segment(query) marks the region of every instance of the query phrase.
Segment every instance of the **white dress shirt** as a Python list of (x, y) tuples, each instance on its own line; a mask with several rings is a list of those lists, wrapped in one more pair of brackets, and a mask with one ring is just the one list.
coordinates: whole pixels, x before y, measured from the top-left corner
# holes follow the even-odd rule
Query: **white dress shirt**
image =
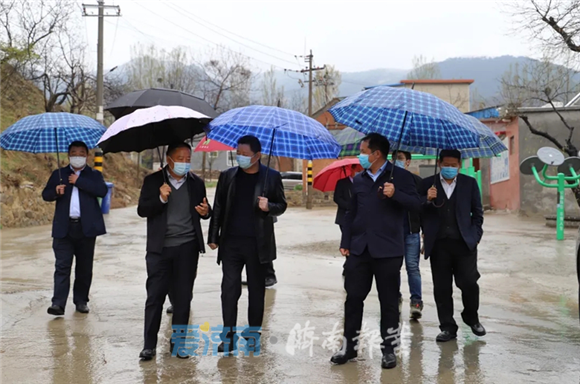
[(457, 175), (453, 180), (451, 184), (450, 184), (444, 179), (442, 175), (440, 175), (441, 184), (448, 199), (450, 199), (456, 187), (457, 183)]
[[(69, 215), (70, 218), (77, 219), (81, 217), (80, 203), (79, 196), (79, 192), (78, 188), (74, 185), (73, 184), (73, 189), (72, 191), (70, 204)], [(74, 173), (78, 176), (80, 176), (80, 174), (84, 168), (78, 171), (76, 171), (71, 167)]]
[[(168, 178), (168, 180), (175, 189), (177, 190), (186, 182), (187, 178), (187, 174), (179, 180), (172, 177), (170, 173), (166, 171), (166, 174)], [(159, 197), (161, 202), (165, 204), (169, 201), (164, 201), (160, 195)], [(166, 170), (162, 171), (165, 172), (165, 171)]]
[(385, 162), (379, 169), (376, 173), (377, 174), (373, 174), (370, 169), (370, 168), (366, 170), (367, 173), (373, 180), (375, 182), (385, 169), (388, 162), (386, 160)]

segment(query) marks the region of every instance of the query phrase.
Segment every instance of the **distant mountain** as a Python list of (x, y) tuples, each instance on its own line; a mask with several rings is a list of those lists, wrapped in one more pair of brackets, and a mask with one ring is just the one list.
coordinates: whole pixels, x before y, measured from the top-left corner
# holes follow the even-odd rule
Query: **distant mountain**
[[(517, 64), (521, 65), (533, 59), (525, 57), (502, 56), (494, 57), (451, 58), (438, 63), (442, 79), (473, 79), (472, 94), (476, 94), (490, 104), (499, 102), (500, 80), (504, 73), (513, 65)], [(410, 69), (390, 69), (382, 68), (357, 72), (343, 72), (339, 96), (349, 96), (368, 86), (397, 83), (406, 78)], [(286, 97), (290, 100), (297, 92), (306, 97), (308, 88), (307, 76), (293, 72), (276, 71), (275, 76), (278, 86), (283, 86)], [(254, 79), (250, 98), (255, 102), (259, 103), (261, 98), (261, 86), (263, 73), (258, 73)], [(125, 77), (123, 74), (126, 70), (126, 65), (121, 65), (115, 70), (116, 74)]]

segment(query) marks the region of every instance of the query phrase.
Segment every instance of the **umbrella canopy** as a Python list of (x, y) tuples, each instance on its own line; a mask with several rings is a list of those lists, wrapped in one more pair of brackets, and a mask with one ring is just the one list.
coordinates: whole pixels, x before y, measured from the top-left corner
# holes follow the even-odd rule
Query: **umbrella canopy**
[(234, 109), (224, 113), (210, 123), (208, 127), (209, 131), (208, 138), (215, 140), (233, 148), (237, 147), (237, 142), (240, 137), (247, 135), (257, 136), (262, 145), (262, 152), (269, 155), (309, 160), (329, 158), (336, 158), (340, 151), (340, 146), (326, 128), (315, 120), (295, 111), (277, 107), (255, 105)]
[(231, 151), (235, 150), (235, 149), (219, 142), (215, 140), (208, 139), (207, 136), (199, 142), (194, 151), (195, 152), (214, 152), (227, 151)]
[(123, 117), (113, 123), (98, 142), (99, 147), (106, 153), (113, 152), (140, 152), (148, 149), (152, 149), (188, 139), (204, 131), (203, 127), (211, 120), (208, 116), (191, 109), (179, 106), (156, 106), (151, 108), (139, 109), (130, 114)]
[(33, 153), (51, 153), (68, 152), (68, 146), (74, 141), (82, 141), (91, 149), (95, 147), (99, 139), (105, 132), (106, 128), (95, 120), (87, 116), (62, 112), (49, 112), (25, 117), (3, 131), (0, 137), (0, 145), (3, 149)]
[[(475, 148), (468, 148), (460, 149), (463, 158), (480, 158), (496, 156), (507, 149), (502, 142), (492, 130), (476, 118), (466, 114), (467, 119), (472, 120), (473, 127), (479, 132), (479, 145)], [(365, 135), (361, 132), (355, 130), (351, 128), (346, 128), (335, 135), (336, 140), (341, 146), (341, 151), (338, 157), (355, 156), (360, 153), (360, 142)], [(401, 145), (398, 150), (427, 155), (437, 156), (440, 150), (436, 148), (413, 147), (406, 145)], [(397, 148), (397, 143), (391, 143), (393, 150)]]
[(360, 154), (360, 141), (364, 138), (365, 134), (354, 129), (349, 127), (347, 127), (340, 131), (334, 135), (336, 140), (341, 146), (341, 152), (339, 153), (339, 157), (356, 156)]
[(170, 106), (182, 106), (199, 112), (211, 118), (217, 117), (217, 113), (213, 107), (204, 100), (190, 94), (175, 90), (167, 89), (152, 88), (148, 89), (135, 91), (122, 96), (106, 106), (105, 110), (109, 111), (117, 119), (129, 114), (138, 109), (152, 107), (157, 105)]
[[(493, 157), (498, 155), (503, 152), (509, 150), (492, 130), (473, 116), (466, 115), (472, 122), (474, 127), (479, 133), (479, 145), (474, 148), (467, 148), (459, 149), (462, 155), (462, 158), (478, 158)], [(415, 153), (420, 153), (438, 156), (438, 150), (433, 148), (426, 149), (415, 149), (419, 151)]]
[(400, 143), (409, 147), (422, 148), (451, 149), (476, 148), (479, 144), (479, 133), (474, 126), (474, 122), (452, 105), (430, 94), (405, 88), (395, 88), (387, 86), (378, 86), (347, 98), (332, 107), (329, 111), (337, 122), (344, 124), (364, 133), (376, 132), (386, 137), (393, 143)]
[(354, 159), (345, 159), (336, 161), (321, 170), (315, 177), (313, 181), (313, 188), (325, 192), (334, 191), (337, 183), (340, 180), (350, 176), (350, 168), (354, 165), (357, 167), (356, 172), (362, 171), (362, 167), (360, 164), (358, 159)]

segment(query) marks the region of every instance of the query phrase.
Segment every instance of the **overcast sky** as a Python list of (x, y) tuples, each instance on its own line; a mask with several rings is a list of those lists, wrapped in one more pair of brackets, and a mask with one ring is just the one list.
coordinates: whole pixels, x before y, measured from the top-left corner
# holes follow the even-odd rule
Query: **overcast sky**
[[(107, 18), (105, 24), (105, 71), (130, 59), (132, 46), (140, 42), (170, 49), (177, 46), (184, 46), (193, 51), (202, 52), (218, 43), (252, 58), (252, 65), (264, 68), (274, 65), (278, 68), (299, 69), (305, 65), (303, 59), (297, 59), (293, 55), (302, 55), (309, 49), (313, 49), (315, 65), (333, 64), (342, 72), (360, 71), (377, 68), (409, 69), (414, 56), (421, 55), (440, 61), (452, 57), (519, 55), (535, 56), (531, 45), (524, 37), (513, 33), (511, 16), (497, 10), (501, 1), (471, 0), (443, 1), (382, 0), (374, 2), (352, 1), (245, 1), (222, 1), (216, 0), (188, 1), (107, 0), (105, 4), (121, 6), (121, 18)], [(89, 48), (91, 62), (96, 62), (97, 19), (92, 17), (81, 20)], [(89, 0), (78, 0), (88, 4), (97, 2)]]

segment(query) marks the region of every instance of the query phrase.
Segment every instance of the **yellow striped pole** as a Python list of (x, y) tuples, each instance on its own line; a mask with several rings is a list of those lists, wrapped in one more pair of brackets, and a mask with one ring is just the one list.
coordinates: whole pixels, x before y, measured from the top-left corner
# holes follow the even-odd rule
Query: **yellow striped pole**
[(97, 170), (102, 173), (103, 171), (103, 154), (102, 150), (98, 149), (97, 150), (95, 153), (94, 162), (94, 169)]
[(308, 161), (307, 176), (307, 188), (308, 186), (307, 195), (307, 203), (306, 208), (308, 209), (312, 209), (313, 202), (312, 201), (312, 194), (313, 172), (312, 167), (313, 169), (313, 165), (312, 161)]

